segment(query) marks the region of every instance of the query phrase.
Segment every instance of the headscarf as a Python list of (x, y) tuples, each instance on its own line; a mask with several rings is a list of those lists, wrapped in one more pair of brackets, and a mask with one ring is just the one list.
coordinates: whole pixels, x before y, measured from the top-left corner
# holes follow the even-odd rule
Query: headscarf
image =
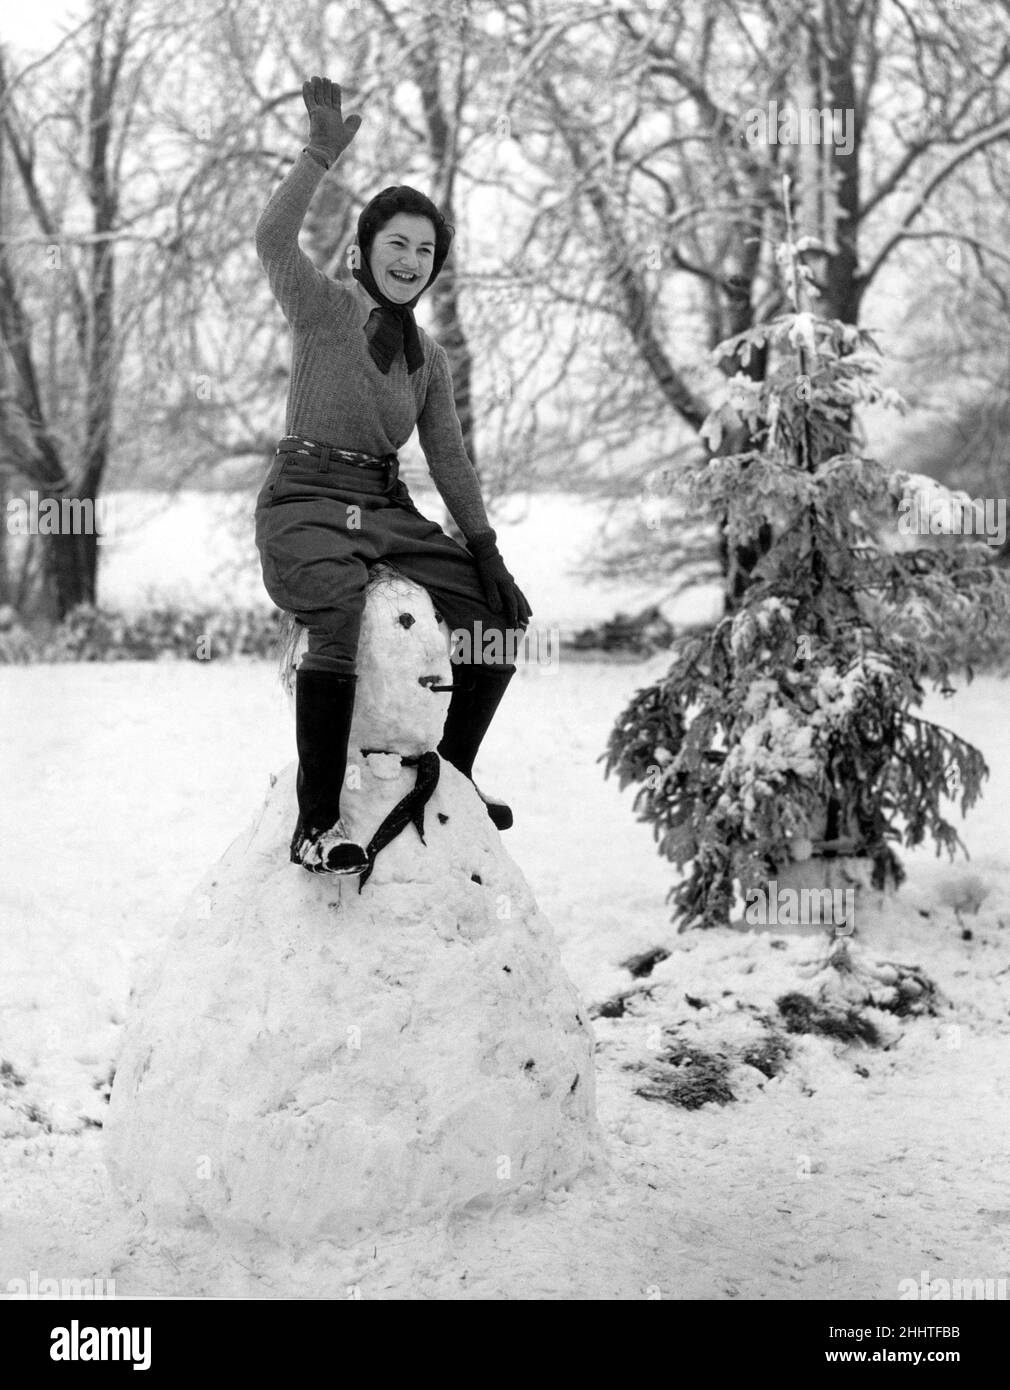
[[(409, 375), (423, 365), (424, 356), (412, 310), (425, 290), (433, 283), (443, 266), (452, 242), (454, 229), (425, 195), (406, 185), (385, 188), (366, 205), (358, 218), (356, 244), (359, 250), (358, 265), (353, 268), (352, 275), (381, 306), (372, 313), (364, 327), (371, 356), (381, 371), (387, 375), (398, 352), (403, 348)], [(426, 282), (411, 300), (401, 303), (393, 302), (378, 288), (368, 262), (375, 234), (400, 211), (429, 218), (436, 230), (432, 272)]]

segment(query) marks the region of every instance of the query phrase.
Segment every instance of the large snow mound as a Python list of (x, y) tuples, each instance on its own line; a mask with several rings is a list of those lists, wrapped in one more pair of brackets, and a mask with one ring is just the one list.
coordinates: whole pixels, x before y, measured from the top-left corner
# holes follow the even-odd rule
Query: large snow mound
[[(410, 823), (379, 853), (362, 892), (357, 879), (310, 875), (287, 861), (295, 804), (295, 765), (276, 778), (258, 815), (194, 892), (154, 972), (137, 992), (123, 1041), (105, 1129), (106, 1157), (119, 1192), (154, 1224), (205, 1226), (243, 1241), (261, 1237), (297, 1248), (322, 1238), (344, 1244), (456, 1212), (526, 1202), (572, 1180), (598, 1156), (592, 1034), (582, 1002), (563, 969), (552, 929), (469, 780), (441, 759), (439, 781), (424, 810), (423, 839)], [(418, 681), (433, 674), (451, 680), (448, 646), (426, 592), (400, 577), (370, 584), (359, 648), (359, 682), (348, 756), (359, 780), (342, 802), (351, 833), (363, 844), (415, 782), (416, 770), (399, 757), (437, 744), (448, 698)]]

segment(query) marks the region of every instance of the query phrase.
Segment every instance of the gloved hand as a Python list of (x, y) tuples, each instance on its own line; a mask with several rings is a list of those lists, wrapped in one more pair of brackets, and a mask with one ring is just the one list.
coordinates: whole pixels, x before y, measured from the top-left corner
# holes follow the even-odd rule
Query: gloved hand
[(494, 613), (505, 611), (510, 627), (526, 626), (531, 616), (529, 603), (507, 568), (497, 546), (495, 530), (481, 533), (467, 542), (477, 564), (488, 605)]
[(315, 75), (311, 80), (303, 83), (302, 90), (303, 99), (309, 115), (310, 127), (309, 145), (325, 154), (331, 164), (351, 142), (361, 123), (361, 116), (355, 114), (343, 119), (341, 111), (341, 90), (339, 84)]

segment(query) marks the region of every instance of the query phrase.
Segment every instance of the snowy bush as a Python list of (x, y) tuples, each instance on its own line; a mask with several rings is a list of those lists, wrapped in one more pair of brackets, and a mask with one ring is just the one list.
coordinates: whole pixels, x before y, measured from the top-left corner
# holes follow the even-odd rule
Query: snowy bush
[[(279, 637), (279, 613), (268, 609), (216, 608), (189, 609), (171, 604), (129, 615), (90, 605), (79, 605), (57, 626), (35, 629), (20, 626), (11, 610), (0, 611), (0, 664), (36, 662), (89, 662), (172, 658), (210, 660), (239, 655), (268, 657), (276, 654)], [(3, 611), (11, 614), (3, 620)]]

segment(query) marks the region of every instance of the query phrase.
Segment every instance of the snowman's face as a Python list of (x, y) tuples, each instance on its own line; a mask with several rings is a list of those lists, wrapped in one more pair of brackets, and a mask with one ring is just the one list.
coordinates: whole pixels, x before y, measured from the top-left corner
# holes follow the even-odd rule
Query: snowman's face
[(454, 673), (449, 657), (449, 636), (446, 624), (438, 619), (430, 596), (423, 588), (388, 570), (369, 585), (358, 644), (354, 726), (354, 740), (357, 746), (387, 749), (409, 755), (434, 750), (441, 738), (450, 697), (449, 691), (432, 688), (451, 685)]

